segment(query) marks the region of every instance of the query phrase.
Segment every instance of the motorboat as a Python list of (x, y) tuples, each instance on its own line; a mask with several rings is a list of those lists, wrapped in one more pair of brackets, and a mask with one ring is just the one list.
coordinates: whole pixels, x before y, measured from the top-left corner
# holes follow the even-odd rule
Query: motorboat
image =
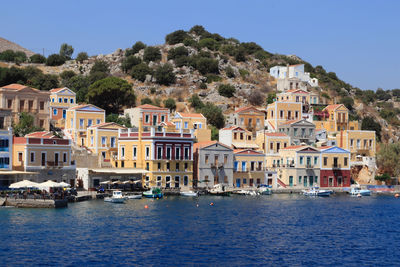
[(163, 194), (160, 188), (156, 187), (151, 188), (150, 190), (143, 192), (143, 196), (146, 198), (162, 198), (163, 196)]
[(263, 184), (261, 185), (257, 188), (258, 193), (261, 195), (271, 195), (271, 191), (270, 186)]
[(214, 185), (209, 191), (208, 189), (208, 193), (212, 195), (223, 196), (230, 196), (231, 191), (227, 191), (226, 188), (226, 186), (221, 184), (216, 184), (218, 185)]
[(189, 197), (197, 197), (198, 195), (198, 193), (197, 192), (189, 191), (184, 191), (180, 192), (181, 197), (182, 196)]
[(142, 197), (142, 195), (140, 194), (129, 194), (125, 195), (125, 198), (128, 199), (141, 199)]
[(125, 201), (125, 197), (123, 196), (121, 191), (117, 190), (115, 192), (114, 190), (111, 197), (105, 197), (104, 200), (105, 202), (118, 203), (124, 203)]
[(357, 186), (356, 187), (352, 187), (349, 193), (350, 195), (357, 196), (369, 196), (371, 195), (371, 191), (367, 189), (361, 189), (361, 187)]
[(237, 191), (232, 192), (232, 193), (240, 195), (247, 195), (254, 196), (259, 194), (258, 191), (257, 189), (257, 191), (253, 190), (246, 190), (242, 189)]
[(318, 188), (320, 187), (311, 187), (310, 189), (306, 190), (302, 190), (303, 194), (306, 196), (312, 196), (329, 197), (331, 195), (332, 191), (330, 190), (322, 190)]

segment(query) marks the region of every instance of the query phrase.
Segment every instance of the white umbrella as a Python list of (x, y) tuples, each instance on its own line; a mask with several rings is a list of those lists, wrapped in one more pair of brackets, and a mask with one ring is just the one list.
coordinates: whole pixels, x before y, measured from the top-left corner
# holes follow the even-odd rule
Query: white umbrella
[(62, 187), (59, 183), (49, 180), (45, 182), (39, 184), (38, 187), (41, 189), (45, 189), (49, 190), (47, 189), (57, 187)]
[(100, 182), (100, 184), (109, 184), (113, 182), (110, 181), (102, 181), (104, 182)]
[(39, 186), (39, 184), (28, 180), (22, 180), (24, 181), (17, 182), (10, 185), (9, 188), (13, 189), (26, 188), (38, 188)]
[(111, 183), (113, 184), (121, 184), (122, 182), (118, 180), (113, 182)]
[(71, 185), (65, 182), (62, 182), (58, 184), (62, 187), (71, 187)]

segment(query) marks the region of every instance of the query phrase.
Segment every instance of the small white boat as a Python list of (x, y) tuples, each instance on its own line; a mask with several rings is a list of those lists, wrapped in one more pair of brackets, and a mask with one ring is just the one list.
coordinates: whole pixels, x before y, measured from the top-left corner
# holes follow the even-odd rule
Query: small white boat
[(198, 195), (198, 193), (197, 192), (189, 191), (184, 191), (180, 192), (181, 197), (182, 196), (189, 197), (197, 197)]
[(269, 186), (267, 185), (261, 184), (263, 185), (260, 185), (257, 189), (259, 194), (264, 195), (271, 195), (271, 190)]
[(332, 191), (330, 190), (322, 190), (318, 188), (320, 187), (313, 187), (307, 190), (302, 190), (303, 194), (306, 196), (314, 196), (327, 197), (331, 195)]
[(111, 197), (108, 197), (104, 198), (105, 203), (106, 202), (117, 203), (124, 203), (125, 201), (125, 197), (123, 196), (121, 191), (115, 190), (117, 191), (113, 191), (113, 193)]
[(142, 197), (142, 195), (140, 194), (129, 194), (124, 196), (126, 197), (124, 198), (129, 199), (141, 199)]
[(371, 195), (371, 191), (367, 189), (361, 189), (361, 188), (357, 186), (358, 187), (352, 187), (350, 192), (348, 193), (354, 196), (369, 196)]

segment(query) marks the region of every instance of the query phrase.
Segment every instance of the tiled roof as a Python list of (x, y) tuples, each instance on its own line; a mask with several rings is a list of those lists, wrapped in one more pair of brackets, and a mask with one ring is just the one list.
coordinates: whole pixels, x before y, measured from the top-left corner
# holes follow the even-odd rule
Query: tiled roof
[(11, 84), (1, 87), (3, 89), (8, 89), (15, 90), (19, 91), (26, 88), (29, 88), (35, 91), (40, 91), (40, 90), (27, 86), (19, 84), (14, 84), (16, 83), (12, 84)]
[(90, 104), (82, 104), (74, 107), (72, 107), (68, 109), (73, 110), (80, 109), (86, 107), (93, 107), (97, 108), (101, 110), (104, 110), (94, 105)]
[(234, 111), (234, 113), (239, 113), (243, 111), (250, 110), (254, 110), (261, 113), (263, 111), (260, 111), (256, 108), (252, 106), (245, 106), (247, 107), (242, 107), (237, 109), (237, 110)]
[(303, 119), (298, 119), (296, 120), (290, 120), (282, 123), (279, 125), (289, 125), (302, 120)]
[(230, 147), (217, 141), (206, 141), (202, 142), (196, 143), (193, 145), (194, 149), (194, 150), (203, 148), (216, 144), (220, 145), (229, 149), (231, 149)]
[(329, 110), (327, 111), (335, 110), (341, 106), (345, 106), (342, 104), (332, 104), (327, 106), (322, 110)]
[(190, 118), (206, 118), (200, 113), (184, 113), (178, 112), (178, 113), (181, 117)]
[(144, 104), (137, 107), (138, 108), (144, 109), (159, 110), (164, 110), (168, 111), (168, 109), (167, 108), (163, 108), (148, 104)]
[(275, 133), (268, 133), (268, 132), (264, 134), (267, 136), (271, 136), (272, 137), (277, 136), (282, 137), (286, 137), (288, 136), (284, 133), (279, 132)]
[(289, 146), (285, 148), (280, 148), (283, 149), (296, 149), (304, 147), (304, 148), (308, 146), (299, 145), (295, 145), (293, 146)]
[(264, 153), (260, 152), (250, 149), (235, 149), (234, 152), (234, 154), (255, 155), (264, 155), (262, 154)]
[(51, 89), (50, 92), (54, 93), (59, 92), (59, 91), (65, 89), (63, 88), (53, 88), (55, 89)]
[(232, 125), (234, 126), (229, 126), (231, 127), (220, 129), (223, 130), (234, 130), (238, 128), (241, 130), (248, 132), (247, 131), (247, 130), (239, 126)]
[(40, 131), (42, 132), (35, 132), (25, 135), (25, 137), (29, 137), (42, 138), (47, 138), (49, 139), (57, 137), (53, 135), (53, 133), (45, 131)]
[(105, 122), (103, 123), (102, 123), (90, 126), (90, 128), (97, 128), (109, 126), (114, 125), (119, 127), (126, 128), (126, 127), (114, 122)]

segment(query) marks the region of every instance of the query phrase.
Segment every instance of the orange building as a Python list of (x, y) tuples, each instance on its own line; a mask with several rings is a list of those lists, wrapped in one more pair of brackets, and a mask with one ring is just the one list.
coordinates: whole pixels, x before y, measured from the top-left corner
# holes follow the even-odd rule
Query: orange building
[(252, 106), (247, 106), (249, 107), (243, 107), (235, 110), (233, 114), (233, 124), (237, 126), (243, 127), (250, 131), (256, 131), (264, 129), (265, 116), (264, 112), (259, 110), (256, 108)]

